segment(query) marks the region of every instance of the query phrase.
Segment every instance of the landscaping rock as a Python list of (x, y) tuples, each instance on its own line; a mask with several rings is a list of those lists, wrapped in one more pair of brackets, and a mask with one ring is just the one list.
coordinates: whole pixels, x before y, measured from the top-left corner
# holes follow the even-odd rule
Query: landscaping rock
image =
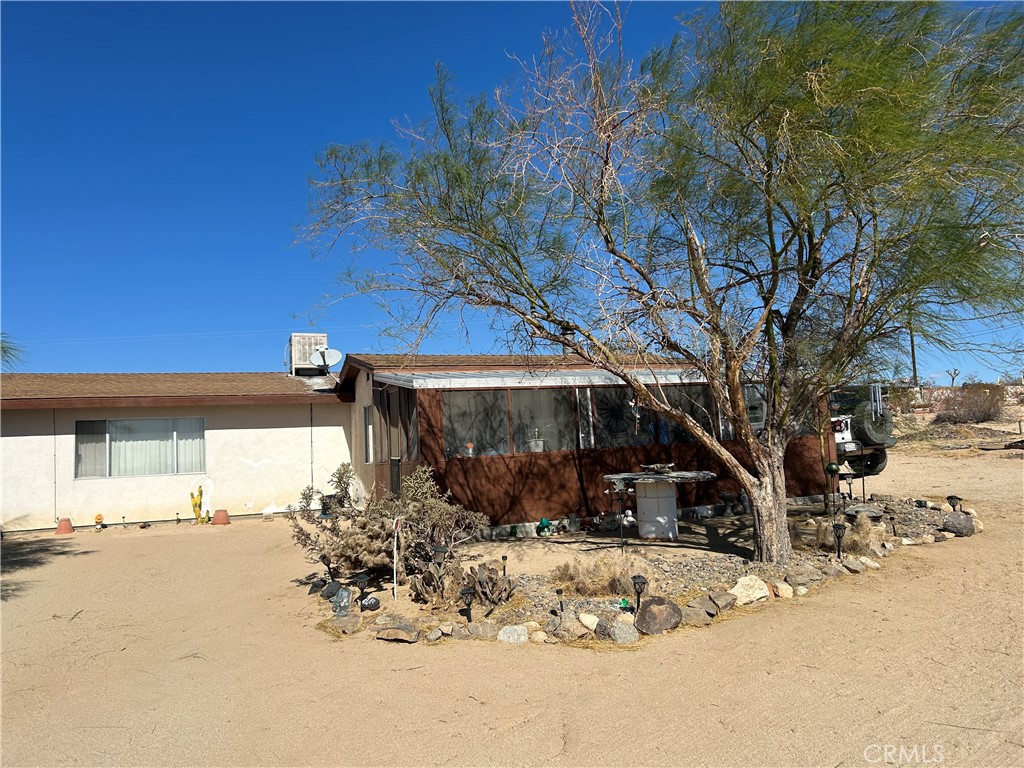
[(602, 618), (598, 622), (593, 630), (597, 638), (601, 640), (610, 640), (611, 637), (610, 633), (611, 623)]
[(878, 520), (884, 517), (884, 510), (876, 505), (860, 503), (848, 507), (845, 511), (846, 516), (855, 517), (862, 513), (866, 514), (869, 519), (874, 520)]
[(889, 549), (883, 544), (872, 542), (868, 547), (870, 553), (878, 557), (888, 557), (889, 553)]
[(716, 617), (719, 611), (719, 608), (710, 596), (705, 595), (694, 599), (689, 602), (686, 607), (702, 610), (710, 617)]
[(610, 635), (612, 640), (617, 644), (632, 644), (637, 642), (640, 638), (639, 632), (632, 624), (620, 621), (614, 621), (610, 627)]
[(801, 597), (808, 594), (809, 590), (806, 586), (801, 585), (794, 587), (794, 592), (795, 596)]
[(734, 587), (728, 591), (737, 596), (736, 604), (740, 606), (769, 599), (770, 592), (766, 583), (756, 576), (749, 575), (740, 578)]
[(717, 607), (719, 613), (733, 608), (736, 604), (736, 595), (730, 592), (724, 591), (709, 592), (708, 597)]
[(981, 519), (976, 517), (972, 517), (972, 521), (975, 529), (975, 533), (982, 533), (984, 530), (984, 525)]
[(317, 578), (312, 581), (309, 586), (308, 594), (311, 595), (319, 592), (326, 586), (327, 582), (326, 580), (321, 578)]
[(866, 556), (862, 556), (857, 559), (867, 568), (874, 570), (880, 570), (881, 568), (880, 564), (870, 558)]
[(497, 637), (498, 641), (510, 644), (522, 644), (527, 642), (529, 638), (529, 633), (525, 625), (519, 624), (502, 627), (498, 632)]
[(451, 624), (441, 624), (438, 628), (444, 636), (452, 636), (455, 627)]
[(713, 620), (711, 616), (703, 609), (690, 607), (685, 607), (681, 609), (681, 616), (679, 624), (682, 626), (706, 626), (711, 624)]
[(544, 630), (549, 633), (553, 633), (556, 629), (557, 630), (561, 622), (558, 617), (552, 617), (547, 620)]
[(821, 567), (822, 573), (828, 578), (840, 579), (848, 573), (840, 566), (833, 562), (828, 562)]
[(347, 614), (337, 616), (332, 620), (332, 625), (345, 635), (351, 635), (358, 631), (361, 625), (359, 615)]
[(659, 634), (678, 626), (682, 618), (682, 612), (678, 605), (664, 597), (649, 597), (642, 600), (640, 608), (635, 617), (634, 625), (638, 631), (648, 635)]
[(901, 544), (905, 546), (912, 546), (917, 544), (916, 541), (908, 537), (901, 537)]
[(785, 581), (794, 587), (801, 586), (820, 581), (824, 578), (822, 573), (816, 568), (812, 566), (804, 564), (798, 564), (790, 567), (786, 574)]
[(533, 632), (541, 630), (541, 626), (539, 622), (533, 621), (527, 621), (523, 624), (525, 625), (528, 631)]
[(968, 537), (974, 535), (975, 531), (975, 519), (963, 512), (954, 512), (950, 511), (943, 519), (943, 526), (944, 530), (948, 531), (959, 537)]
[(935, 543), (935, 539), (934, 535), (930, 534), (924, 534), (919, 537), (918, 542), (920, 544), (931, 544)]
[(784, 581), (779, 580), (770, 582), (770, 586), (772, 586), (777, 596), (782, 599), (791, 599), (794, 594), (794, 590), (792, 586)]
[(375, 639), (393, 642), (412, 643), (418, 642), (420, 633), (418, 629), (410, 623), (404, 622), (378, 631)]
[(466, 627), (462, 625), (454, 625), (451, 634), (452, 638), (458, 640), (463, 640), (471, 638), (473, 636)]
[(484, 621), (482, 622), (471, 622), (468, 626), (469, 633), (474, 637), (484, 640), (494, 640), (497, 636), (499, 632), (499, 627), (494, 621)]
[(320, 593), (320, 596), (329, 600), (335, 597), (335, 596), (341, 588), (341, 582), (334, 580), (329, 582), (325, 585)]
[(580, 613), (577, 620), (590, 631), (594, 631), (596, 628), (600, 619), (595, 615), (587, 613)]
[(843, 560), (842, 564), (845, 569), (851, 573), (860, 574), (864, 572), (865, 568), (864, 564), (852, 558), (848, 557)]
[(537, 630), (530, 633), (529, 638), (530, 642), (537, 643), (545, 643), (549, 638), (548, 634), (542, 630)]
[(374, 624), (381, 626), (391, 625), (403, 623), (406, 623), (407, 620), (403, 617), (399, 615), (386, 613), (379, 616), (374, 620)]
[(440, 628), (435, 628), (426, 633), (425, 640), (431, 642), (435, 642), (441, 639), (444, 635)]

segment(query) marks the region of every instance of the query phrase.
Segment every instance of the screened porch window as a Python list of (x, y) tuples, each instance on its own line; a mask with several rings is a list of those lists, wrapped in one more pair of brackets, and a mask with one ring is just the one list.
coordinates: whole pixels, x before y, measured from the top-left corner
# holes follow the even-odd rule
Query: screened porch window
[(466, 390), (444, 391), (443, 396), (445, 455), (450, 458), (509, 454), (510, 449), (508, 399), (507, 390)]
[(569, 450), (575, 448), (575, 403), (572, 390), (560, 389), (516, 390), (511, 390), (511, 401), (514, 449), (517, 453)]
[(176, 418), (172, 419), (137, 419), (76, 421), (75, 478), (118, 477), (171, 474), (201, 473), (205, 471), (205, 418)]

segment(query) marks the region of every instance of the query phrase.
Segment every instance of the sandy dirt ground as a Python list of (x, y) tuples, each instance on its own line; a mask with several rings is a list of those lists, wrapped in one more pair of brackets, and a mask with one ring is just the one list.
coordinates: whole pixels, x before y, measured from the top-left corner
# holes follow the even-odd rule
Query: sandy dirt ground
[[(977, 509), (987, 529), (973, 538), (905, 549), (884, 561), (882, 571), (843, 579), (806, 597), (739, 611), (712, 626), (648, 639), (632, 650), (589, 650), (560, 646), (468, 641), (408, 646), (377, 642), (367, 632), (339, 641), (316, 629), (328, 607), (291, 582), (313, 569), (290, 539), (287, 523), (238, 520), (225, 528), (178, 526), (10, 537), (3, 543), (2, 765), (279, 766), (530, 765), (575, 766), (847, 766), (893, 765), (1024, 766), (1024, 462), (1001, 451), (896, 451), (884, 475), (869, 480), (868, 491), (941, 499), (954, 491)], [(529, 545), (510, 551), (512, 569), (532, 558)]]

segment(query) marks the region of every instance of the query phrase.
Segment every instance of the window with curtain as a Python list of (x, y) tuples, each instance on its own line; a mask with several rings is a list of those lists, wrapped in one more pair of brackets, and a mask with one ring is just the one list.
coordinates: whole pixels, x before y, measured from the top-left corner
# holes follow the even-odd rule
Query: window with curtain
[(575, 447), (575, 436), (574, 399), (572, 389), (550, 389), (526, 390), (515, 389), (511, 391), (511, 400), (514, 450), (519, 453), (570, 450)]
[(76, 422), (75, 461), (75, 478), (143, 476), (147, 475), (201, 473), (205, 471), (205, 418), (94, 420)]
[[(701, 384), (663, 387), (664, 397), (668, 404), (675, 408), (687, 413), (706, 430), (713, 433), (712, 424), (712, 402), (709, 386)], [(666, 416), (663, 419), (665, 426), (664, 430), (670, 443), (679, 443), (694, 442), (695, 438), (679, 424)]]
[(510, 450), (508, 399), (507, 390), (458, 390), (443, 392), (445, 451), (447, 457), (467, 457), (508, 454)]

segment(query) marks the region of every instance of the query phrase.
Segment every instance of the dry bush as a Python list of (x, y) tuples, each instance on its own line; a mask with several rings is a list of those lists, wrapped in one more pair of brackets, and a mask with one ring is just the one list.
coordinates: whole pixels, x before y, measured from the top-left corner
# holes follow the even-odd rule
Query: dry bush
[(941, 409), (936, 413), (933, 423), (966, 424), (975, 424), (996, 420), (1002, 415), (1004, 404), (1004, 388), (997, 385), (977, 385), (964, 388), (945, 400)]
[[(869, 554), (874, 531), (870, 520), (865, 513), (860, 513), (856, 518), (852, 525), (848, 525), (843, 540), (842, 549), (844, 553), (855, 554)], [(818, 549), (831, 551), (835, 551), (835, 540), (831, 520), (827, 518), (815, 518), (816, 530), (816, 537), (815, 544)]]
[[(298, 509), (292, 511), (293, 539), (313, 556), (325, 555), (342, 568), (350, 571), (393, 568), (395, 519), (400, 518), (398, 529), (398, 580), (404, 584), (407, 575), (422, 573), (431, 565), (434, 546), (443, 545), (452, 550), (460, 543), (472, 537), (489, 523), (487, 517), (451, 502), (449, 494), (440, 491), (428, 467), (421, 466), (403, 480), (401, 496), (397, 497), (373, 498), (363, 510), (333, 505), (330, 511), (337, 511), (339, 519), (321, 520), (311, 511), (310, 500), (317, 492), (309, 487), (305, 490)], [(346, 476), (343, 472), (338, 479), (343, 482)], [(320, 496), (325, 502), (331, 497)]]
[(585, 564), (576, 558), (573, 562), (559, 565), (553, 571), (552, 580), (562, 586), (568, 593), (586, 597), (597, 596), (630, 596), (635, 594), (631, 577), (635, 575), (642, 575), (650, 581), (653, 579), (646, 566), (631, 557), (617, 557), (603, 556)]

